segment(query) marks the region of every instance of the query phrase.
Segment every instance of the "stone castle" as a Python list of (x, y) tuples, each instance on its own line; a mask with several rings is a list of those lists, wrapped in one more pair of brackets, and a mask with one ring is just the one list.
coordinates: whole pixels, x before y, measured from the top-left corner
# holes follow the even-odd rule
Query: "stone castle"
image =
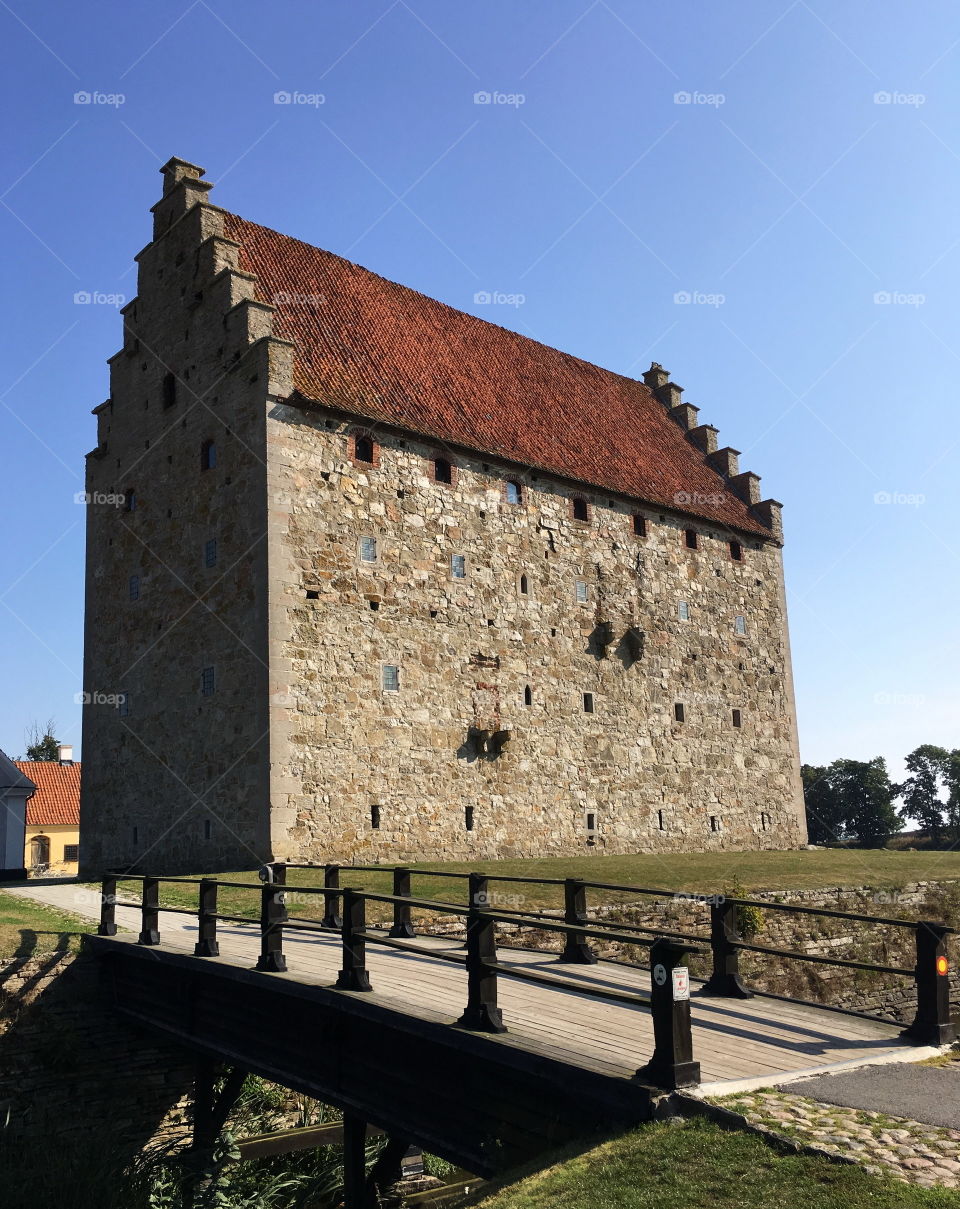
[(87, 874), (109, 866), (168, 871), (246, 868), (268, 859), (364, 861), (794, 847), (806, 842), (782, 573), (780, 504), (760, 498), (759, 484), (657, 363), (637, 382), (451, 308), (339, 258), (214, 206), (201, 168), (176, 158), (165, 164), (152, 241), (138, 256), (138, 294), (124, 309), (124, 346), (111, 360), (111, 397), (97, 408), (98, 444), (89, 456), (81, 859)]

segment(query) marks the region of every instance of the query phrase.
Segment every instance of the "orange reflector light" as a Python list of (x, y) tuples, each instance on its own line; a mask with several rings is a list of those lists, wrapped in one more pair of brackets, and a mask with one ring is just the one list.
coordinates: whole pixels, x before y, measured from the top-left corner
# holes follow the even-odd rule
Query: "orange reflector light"
[(948, 960), (946, 956), (939, 956), (936, 961), (936, 967), (938, 975), (946, 975), (948, 971)]

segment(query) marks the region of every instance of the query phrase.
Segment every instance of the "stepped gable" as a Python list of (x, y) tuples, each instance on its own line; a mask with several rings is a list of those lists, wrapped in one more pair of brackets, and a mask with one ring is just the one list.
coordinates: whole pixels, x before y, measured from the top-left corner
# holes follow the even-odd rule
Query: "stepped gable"
[(691, 441), (669, 408), (682, 389), (667, 381), (668, 397), (644, 383), (620, 375), (450, 307), (323, 250), (224, 211), (224, 235), (240, 244), (239, 269), (257, 276), (257, 300), (276, 306), (272, 334), (295, 344), (294, 383), (297, 394), (361, 416), (704, 519), (732, 529), (778, 540), (777, 528), (760, 522), (750, 504), (710, 462), (716, 443)]

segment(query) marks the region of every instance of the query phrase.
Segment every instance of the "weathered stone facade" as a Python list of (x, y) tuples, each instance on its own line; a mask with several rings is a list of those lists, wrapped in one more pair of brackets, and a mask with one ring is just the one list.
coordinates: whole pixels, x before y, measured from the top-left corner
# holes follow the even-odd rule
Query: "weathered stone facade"
[[(89, 510), (82, 839), (85, 869), (118, 863), (170, 868), (229, 868), (264, 860), (532, 856), (577, 852), (588, 845), (609, 852), (796, 846), (805, 840), (776, 505), (760, 505), (755, 476), (738, 475), (734, 451), (721, 451), (658, 366), (650, 374), (672, 416), (718, 468), (716, 489), (735, 491), (768, 521), (768, 537), (652, 503), (430, 439), (401, 424), (371, 424), (341, 404), (301, 398), (293, 380), (295, 345), (274, 335), (276, 307), (263, 302), (194, 166), (171, 160), (152, 242), (140, 255), (139, 295), (126, 309), (126, 347), (112, 359), (111, 399), (99, 409), (99, 444), (88, 460)], [(215, 442), (215, 466), (201, 470), (204, 446)], [(372, 439), (372, 463), (356, 447), (357, 435)], [(449, 483), (436, 474), (437, 457), (453, 464)], [(399, 687), (385, 689), (385, 667), (398, 669)], [(575, 519), (574, 498), (586, 502), (586, 519)], [(110, 501), (133, 491), (135, 508)]]

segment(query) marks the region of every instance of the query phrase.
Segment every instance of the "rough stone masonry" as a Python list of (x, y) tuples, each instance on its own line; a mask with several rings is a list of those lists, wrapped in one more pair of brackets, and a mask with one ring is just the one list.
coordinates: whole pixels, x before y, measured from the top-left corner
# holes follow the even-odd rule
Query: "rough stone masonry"
[(245, 867), (271, 858), (292, 860), (528, 857), (575, 853), (795, 847), (806, 842), (782, 573), (780, 510), (682, 395), (657, 363), (638, 383), (443, 305), (311, 246), (251, 223), (212, 205), (202, 169), (177, 158), (167, 163), (151, 241), (139, 255), (138, 295), (124, 308), (124, 346), (111, 360), (110, 398), (97, 408), (98, 444), (89, 456), (82, 867), (90, 875), (110, 865), (169, 871)]

